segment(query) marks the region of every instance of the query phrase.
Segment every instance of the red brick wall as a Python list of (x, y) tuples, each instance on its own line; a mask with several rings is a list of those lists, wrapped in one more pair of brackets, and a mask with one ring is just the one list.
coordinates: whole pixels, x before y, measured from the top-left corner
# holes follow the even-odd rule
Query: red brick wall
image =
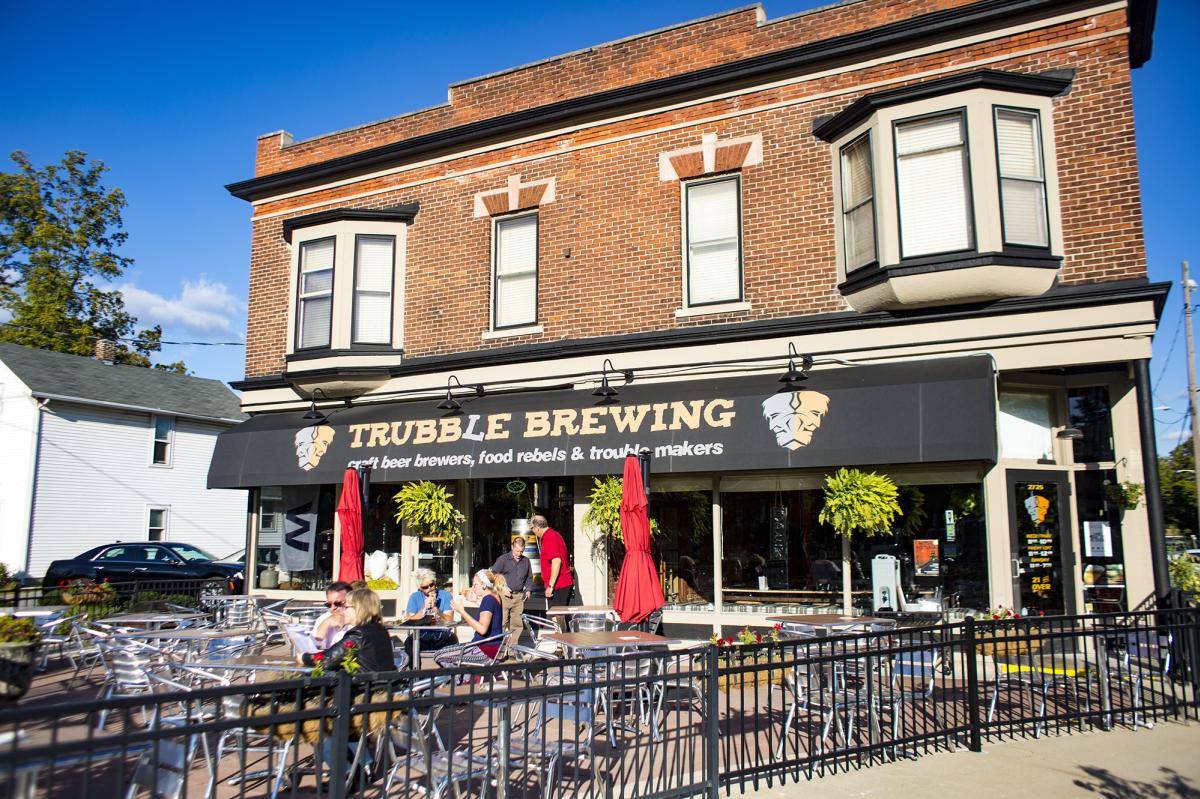
[[(664, 329), (679, 326), (845, 310), (836, 286), (829, 146), (810, 134), (813, 119), (843, 109), (860, 91), (567, 152), (557, 150), (772, 103), (884, 81), (897, 85), (912, 74), (1011, 55), (987, 66), (1025, 73), (1072, 67), (1078, 72), (1071, 93), (1056, 100), (1055, 125), (1066, 258), (1060, 280), (1068, 283), (1141, 277), (1145, 269), (1125, 35), (1028, 54), (1022, 51), (1124, 28), (1124, 12), (1113, 12), (982, 44), (612, 124), (257, 206), (258, 216), (324, 206), (380, 207), (419, 200), (422, 208), (408, 234), (404, 345), (410, 357), (542, 341)], [(723, 138), (762, 134), (764, 163), (743, 169), (744, 287), (751, 311), (722, 317), (674, 318), (681, 301), (680, 184), (658, 180), (658, 153), (698, 145), (703, 132)], [(475, 193), (501, 188), (514, 172), (525, 181), (556, 177), (557, 200), (540, 210), (539, 321), (545, 332), (525, 339), (481, 340), (489, 322), (491, 220), (472, 216)], [(656, 59), (652, 43), (667, 37), (712, 36), (724, 44), (741, 36), (763, 48), (786, 46), (889, 20), (902, 12), (900, 2), (868, 0), (748, 30), (745, 11), (622, 45), (643, 80), (681, 68), (669, 55)], [(247, 360), (248, 376), (278, 373), (284, 368), (289, 251), (281, 236), (280, 215), (254, 223)], [(501, 87), (549, 102), (561, 85), (532, 86), (532, 76), (572, 72), (536, 67), (465, 86), (474, 110), (503, 107)], [(379, 143), (353, 131), (301, 146), (327, 159)], [(586, 93), (619, 76), (583, 78), (582, 67), (570, 92)], [(394, 123), (392, 138), (406, 125), (432, 124), (442, 110)], [(613, 54), (585, 53), (561, 61), (599, 63)], [(530, 154), (545, 156), (515, 165), (490, 167)], [(722, 43), (713, 59), (728, 59), (731, 52)], [(366, 198), (346, 199), (370, 191), (380, 191)]]

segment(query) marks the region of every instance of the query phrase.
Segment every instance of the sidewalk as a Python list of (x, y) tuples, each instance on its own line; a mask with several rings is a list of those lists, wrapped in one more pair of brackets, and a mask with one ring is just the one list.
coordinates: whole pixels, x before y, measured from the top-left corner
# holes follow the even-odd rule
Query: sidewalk
[(1068, 797), (1095, 797), (1106, 799), (1200, 799), (1200, 724), (1168, 723), (1151, 729), (1102, 731), (987, 744), (981, 754), (964, 750), (821, 777), (814, 780), (745, 794), (756, 799), (775, 797), (885, 797), (889, 799), (926, 799), (930, 797), (969, 795), (993, 798)]

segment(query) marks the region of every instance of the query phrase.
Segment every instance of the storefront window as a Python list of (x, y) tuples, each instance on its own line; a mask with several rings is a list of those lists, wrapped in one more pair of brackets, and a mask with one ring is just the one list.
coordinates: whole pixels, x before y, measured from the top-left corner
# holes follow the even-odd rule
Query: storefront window
[[(259, 494), (257, 542), (255, 555), (256, 571), (259, 576), (265, 568), (278, 566), (280, 549), (282, 541), (282, 489), (277, 485), (260, 488)], [(256, 580), (254, 584), (259, 585), (261, 580)]]
[[(336, 489), (331, 485), (317, 486), (291, 486), (263, 488), (261, 495), (267, 511), (260, 505), (260, 524), (259, 553), (266, 546), (278, 564), (280, 590), (321, 590), (332, 578), (334, 564), (333, 543)], [(262, 536), (265, 523), (270, 525), (266, 535)], [(260, 568), (267, 565), (260, 561)]]
[(1108, 500), (1108, 487), (1116, 484), (1116, 472), (1112, 470), (1089, 470), (1075, 473), (1076, 505), (1080, 526), (1080, 547), (1082, 571), (1084, 608), (1085, 612), (1118, 612), (1127, 609), (1126, 584), (1123, 557), (1123, 541), (1120, 508)]
[[(839, 607), (842, 601), (842, 546), (840, 536), (817, 520), (824, 501), (821, 489), (763, 491), (722, 491), (721, 500), (723, 519), (722, 602), (726, 605), (800, 605)], [(950, 606), (978, 608), (987, 606), (986, 540), (980, 486), (971, 484), (901, 486), (900, 503), (905, 514), (898, 519), (893, 536), (870, 538), (853, 537), (850, 564), (855, 605), (870, 608), (871, 562), (876, 555), (893, 555), (901, 562), (901, 588), (909, 600), (940, 594)]]
[[(535, 514), (545, 515), (551, 527), (562, 535), (571, 553), (574, 541), (574, 499), (572, 478), (515, 478), (496, 480), (476, 480), (473, 485), (474, 502), (472, 516), (473, 539), (470, 560), (472, 573), (479, 569), (492, 567), (499, 556), (510, 551), (515, 521), (519, 526)], [(540, 561), (535, 561), (535, 578), (540, 581)], [(527, 546), (527, 554), (534, 554)]]
[(1052, 436), (1051, 397), (1047, 394), (1003, 391), (999, 396), (999, 431), (1002, 457), (1014, 459), (1043, 460), (1052, 460)]
[(1089, 387), (1068, 390), (1068, 402), (1070, 426), (1083, 432), (1083, 438), (1073, 441), (1073, 456), (1076, 463), (1111, 461), (1115, 460), (1112, 433), (1112, 424), (1108, 389), (1104, 387)]
[[(712, 510), (713, 496), (711, 490), (663, 490), (652, 485), (649, 514), (659, 523), (659, 535), (650, 543), (658, 564), (666, 602), (678, 605), (707, 606), (713, 602), (713, 529)], [(620, 541), (613, 543), (609, 556), (611, 597), (624, 553)]]

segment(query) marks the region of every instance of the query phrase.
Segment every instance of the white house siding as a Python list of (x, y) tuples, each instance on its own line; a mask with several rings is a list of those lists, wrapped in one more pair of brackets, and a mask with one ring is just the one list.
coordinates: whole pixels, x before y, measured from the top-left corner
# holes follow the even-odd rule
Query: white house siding
[(36, 404), (24, 383), (18, 379), (9, 368), (0, 362), (0, 562), (5, 564), (14, 572), (24, 568), (28, 543), (29, 504), (31, 496), (32, 466), (35, 449), (37, 415)]
[(73, 557), (91, 547), (114, 541), (147, 540), (148, 512), (151, 507), (169, 508), (166, 540), (188, 542), (222, 558), (245, 546), (246, 493), (242, 491), (206, 489), (205, 484), (216, 436), (225, 427), (177, 418), (170, 467), (151, 466), (152, 426), (151, 415), (51, 402), (43, 416), (29, 572), (40, 576), (52, 560)]

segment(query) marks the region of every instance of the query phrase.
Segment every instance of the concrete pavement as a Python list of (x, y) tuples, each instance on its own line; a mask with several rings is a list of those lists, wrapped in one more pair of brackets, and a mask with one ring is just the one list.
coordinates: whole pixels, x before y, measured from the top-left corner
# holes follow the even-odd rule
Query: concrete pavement
[(1060, 797), (1098, 797), (1106, 799), (1200, 799), (1200, 724), (1166, 723), (1152, 729), (1101, 731), (985, 744), (983, 753), (956, 751), (849, 772), (746, 794), (757, 799), (772, 797), (882, 797), (898, 799), (963, 796), (1023, 799), (1056, 799)]

